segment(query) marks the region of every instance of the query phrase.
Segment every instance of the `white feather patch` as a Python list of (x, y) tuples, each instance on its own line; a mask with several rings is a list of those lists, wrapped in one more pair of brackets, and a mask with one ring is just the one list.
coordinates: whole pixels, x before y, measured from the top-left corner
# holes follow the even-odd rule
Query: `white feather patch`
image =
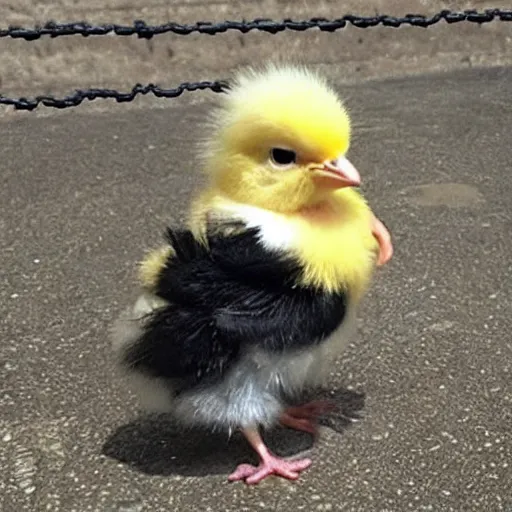
[(297, 237), (296, 232), (292, 223), (282, 215), (257, 207), (223, 200), (221, 204), (217, 205), (219, 210), (229, 215), (230, 218), (237, 218), (245, 222), (248, 228), (259, 228), (261, 241), (265, 247), (270, 250), (287, 250), (294, 246)]

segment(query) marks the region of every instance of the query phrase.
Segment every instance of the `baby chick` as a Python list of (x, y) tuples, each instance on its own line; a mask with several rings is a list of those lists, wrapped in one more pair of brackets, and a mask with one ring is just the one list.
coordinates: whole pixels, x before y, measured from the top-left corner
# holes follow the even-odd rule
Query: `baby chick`
[(309, 458), (286, 460), (278, 457), (265, 446), (259, 430), (279, 424), (315, 433), (315, 418), (329, 406), (324, 403), (312, 403), (299, 407), (288, 407), (290, 399), (298, 397), (307, 387), (321, 384), (330, 364), (349, 339), (355, 323), (356, 308), (368, 286), (376, 264), (385, 264), (393, 254), (389, 232), (374, 215), (358, 190), (360, 174), (345, 156), (350, 144), (350, 119), (340, 99), (320, 75), (296, 66), (269, 66), (261, 71), (250, 70), (240, 73), (211, 120), (211, 137), (205, 148), (205, 168), (210, 181), (192, 203), (189, 226), (185, 229), (167, 229), (165, 246), (149, 254), (140, 264), (140, 278), (143, 291), (133, 308), (120, 318), (114, 329), (114, 344), (120, 364), (130, 378), (147, 408), (171, 413), (183, 423), (213, 428), (240, 429), (260, 458), (259, 466), (241, 465), (228, 478), (254, 484), (272, 474), (294, 479), (312, 463)]

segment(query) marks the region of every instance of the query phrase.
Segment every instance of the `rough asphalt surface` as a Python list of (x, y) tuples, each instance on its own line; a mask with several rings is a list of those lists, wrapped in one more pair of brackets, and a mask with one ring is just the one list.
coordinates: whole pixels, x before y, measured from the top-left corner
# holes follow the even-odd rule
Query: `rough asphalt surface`
[(357, 125), (350, 156), (362, 173), (368, 198), (394, 235), (395, 258), (378, 276), (361, 314), (360, 333), (332, 370), (331, 387), (346, 415), (326, 419), (320, 440), (312, 448), (311, 439), (282, 429), (268, 436), (272, 447), (281, 454), (309, 450), (315, 463), (296, 483), (271, 478), (256, 487), (227, 483), (226, 474), (252, 454), (244, 441), (195, 432), (181, 433), (164, 418), (140, 419), (135, 401), (113, 372), (107, 331), (113, 320), (134, 296), (134, 264), (148, 248), (160, 241), (165, 224), (181, 221), (188, 195), (198, 178), (193, 159), (196, 124), (205, 114), (210, 98), (193, 102), (192, 95), (168, 102), (166, 108), (127, 111), (120, 104), (104, 114), (91, 113), (86, 105), (47, 119), (25, 116), (0, 124), (1, 331), (0, 356), (0, 508), (4, 512), (86, 512), (306, 510), (381, 511), (512, 511), (511, 379), (512, 183), (510, 163), (512, 67), (368, 83), (357, 88), (343, 87)]

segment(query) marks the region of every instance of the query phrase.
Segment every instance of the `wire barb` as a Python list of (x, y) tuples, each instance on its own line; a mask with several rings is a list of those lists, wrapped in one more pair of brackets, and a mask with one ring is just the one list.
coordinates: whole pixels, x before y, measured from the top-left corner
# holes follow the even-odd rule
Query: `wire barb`
[(42, 26), (37, 26), (33, 28), (10, 26), (6, 29), (0, 29), (0, 38), (8, 37), (30, 41), (36, 40), (43, 36), (54, 38), (63, 36), (80, 35), (84, 37), (109, 35), (128, 36), (135, 35), (140, 38), (150, 39), (154, 36), (170, 32), (179, 35), (188, 35), (194, 33), (213, 35), (233, 30), (246, 33), (254, 30), (274, 34), (287, 30), (300, 31), (316, 28), (322, 31), (333, 32), (344, 28), (349, 24), (359, 28), (368, 28), (380, 25), (396, 28), (405, 25), (425, 28), (444, 21), (450, 24), (460, 22), (468, 22), (480, 24), (496, 21), (512, 21), (512, 10), (499, 9), (495, 8), (482, 11), (470, 10), (459, 12), (444, 10), (430, 16), (415, 14), (408, 14), (402, 17), (383, 15), (370, 16), (346, 15), (336, 19), (317, 18), (295, 21), (291, 19), (276, 21), (269, 19), (259, 18), (251, 21), (197, 22), (193, 24), (182, 24), (171, 22), (161, 25), (149, 25), (141, 20), (137, 20), (131, 25), (104, 24), (100, 25), (93, 25), (86, 22), (61, 23), (49, 22)]

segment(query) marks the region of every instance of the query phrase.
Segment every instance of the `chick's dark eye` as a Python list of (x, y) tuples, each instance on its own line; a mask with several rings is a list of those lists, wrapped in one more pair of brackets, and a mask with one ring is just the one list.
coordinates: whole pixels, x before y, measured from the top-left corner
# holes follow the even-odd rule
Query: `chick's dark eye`
[(271, 151), (271, 158), (274, 163), (280, 165), (288, 165), (292, 164), (296, 162), (296, 154), (294, 151), (280, 148), (273, 148)]

